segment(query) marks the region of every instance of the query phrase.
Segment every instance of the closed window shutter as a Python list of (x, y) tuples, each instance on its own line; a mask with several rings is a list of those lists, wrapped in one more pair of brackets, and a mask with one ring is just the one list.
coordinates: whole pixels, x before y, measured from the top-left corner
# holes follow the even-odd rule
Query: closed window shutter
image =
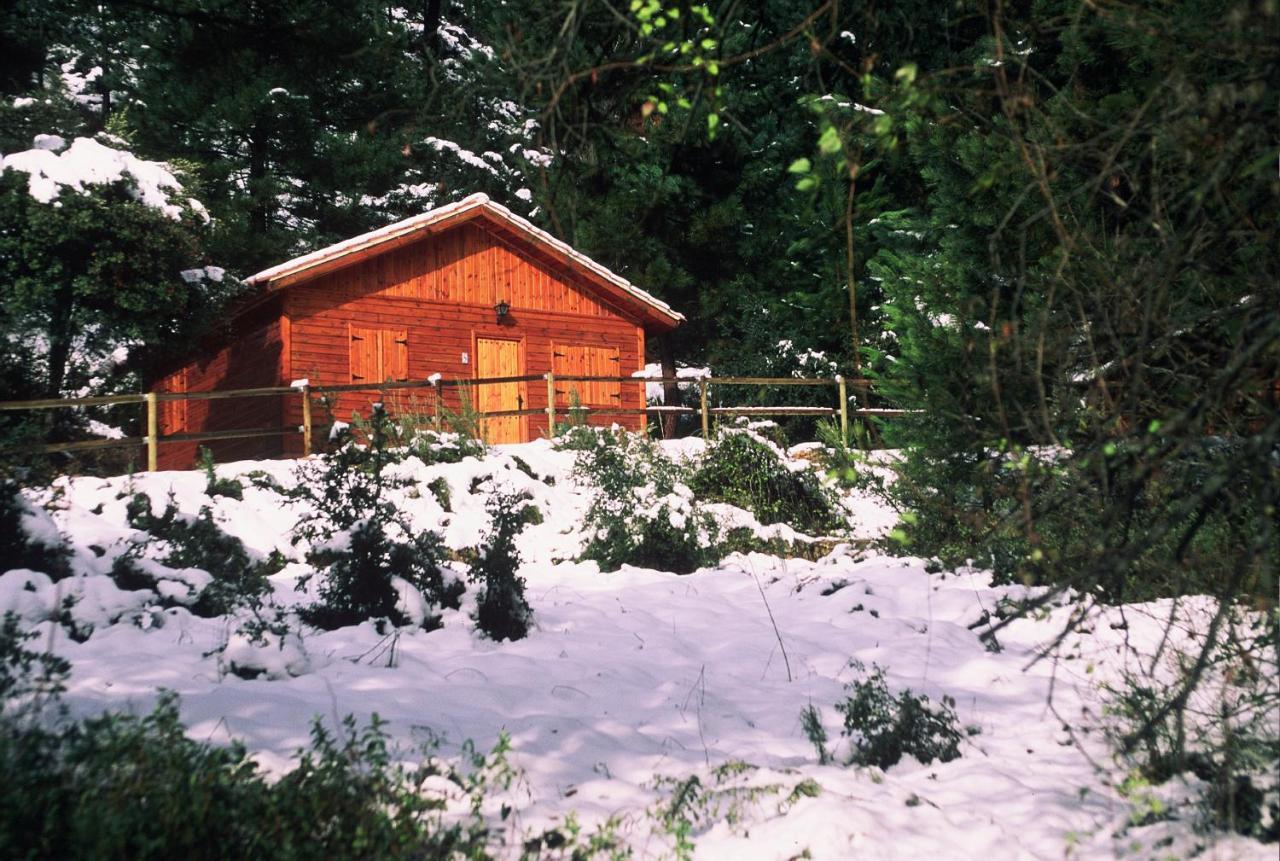
[[(556, 345), (553, 354), (553, 372), (558, 376), (620, 376), (619, 351), (617, 347), (599, 347), (580, 345)], [(570, 393), (577, 391), (580, 404), (598, 407), (619, 406), (621, 399), (621, 384), (617, 382), (565, 382), (556, 386), (560, 405), (569, 406), (572, 402)]]
[(382, 358), (381, 362), (384, 379), (392, 381), (405, 381), (409, 379), (408, 362), (408, 338), (406, 330), (382, 330), (381, 335)]
[(381, 363), (379, 354), (381, 345), (380, 330), (350, 326), (350, 360), (351, 382), (374, 384), (381, 382)]

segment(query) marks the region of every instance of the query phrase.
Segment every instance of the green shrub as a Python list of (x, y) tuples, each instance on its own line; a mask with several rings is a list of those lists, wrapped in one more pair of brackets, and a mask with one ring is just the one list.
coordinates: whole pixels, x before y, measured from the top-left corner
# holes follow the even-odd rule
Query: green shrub
[[(464, 586), (458, 579), (446, 578), (439, 564), (444, 554), (435, 532), (415, 532), (385, 495), (388, 489), (408, 486), (408, 480), (393, 477), (386, 468), (402, 460), (404, 452), (390, 447), (392, 424), (377, 404), (364, 429), (368, 445), (361, 445), (349, 434), (341, 434), (334, 449), (317, 460), (300, 464), (295, 485), (286, 495), (304, 506), (304, 512), (294, 529), (293, 542), (309, 541), (308, 561), (325, 575), (318, 588), (318, 602), (301, 610), (302, 619), (320, 628), (333, 629), (374, 619), (401, 626), (412, 621), (401, 611), (397, 579), (419, 591), (429, 607), (457, 607)], [(429, 613), (420, 622), (426, 629), (438, 626), (438, 616)], [(298, 586), (305, 586), (311, 575), (304, 575)]]
[(453, 432), (430, 430), (417, 430), (408, 440), (408, 451), (427, 465), (459, 462), (468, 457), (484, 458), (488, 452), (487, 446), (481, 439)]
[[(303, 620), (319, 628), (331, 630), (371, 620), (386, 620), (397, 627), (413, 622), (399, 607), (400, 598), (394, 581), (398, 578), (418, 590), (431, 605), (456, 608), (464, 587), (459, 581), (445, 577), (440, 565), (443, 554), (438, 537), (432, 532), (410, 534), (401, 529), (394, 540), (388, 533), (389, 524), (368, 519), (347, 531), (345, 546), (313, 550), (307, 560), (326, 574), (317, 588), (319, 601), (299, 611)], [(439, 626), (439, 617), (429, 613), (421, 622), (422, 628), (431, 629)]]
[(470, 568), (470, 579), (481, 586), (477, 599), (476, 622), (481, 630), (493, 640), (519, 640), (526, 636), (532, 613), (525, 597), (525, 580), (516, 573), (520, 563), (520, 556), (514, 545), (514, 539), (527, 523), (527, 511), (537, 509), (527, 503), (527, 496), (498, 492), (492, 495), (487, 505), (492, 524), (484, 542)]
[(581, 558), (596, 560), (603, 570), (611, 571), (628, 564), (685, 574), (718, 560), (718, 528), (712, 516), (699, 506), (684, 481), (686, 470), (665, 456), (653, 443), (637, 435), (628, 434), (609, 443), (600, 434), (597, 445), (579, 451), (574, 468), (575, 478), (593, 488), (593, 495), (582, 526), (588, 539)]
[[(204, 505), (196, 517), (189, 519), (182, 515), (171, 497), (162, 515), (155, 515), (149, 498), (144, 494), (135, 494), (126, 506), (129, 525), (164, 543), (165, 552), (159, 561), (173, 569), (194, 568), (206, 571), (213, 579), (188, 608), (197, 615), (212, 617), (225, 614), (240, 606), (257, 606), (271, 590), (267, 577), (279, 571), (285, 563), (284, 557), (275, 551), (263, 561), (253, 561), (241, 540), (224, 532), (215, 522), (210, 508)], [(139, 568), (127, 554), (116, 559), (111, 573), (119, 587), (126, 589), (155, 588), (155, 580)], [(133, 552), (141, 552), (144, 545), (137, 545)]]
[(0, 724), (0, 843), (9, 858), (122, 859), (327, 859), (487, 857), (485, 827), (477, 813), (445, 820), (442, 802), (423, 790), (443, 778), (471, 795), (475, 810), (486, 780), (506, 769), (501, 755), (479, 759), (480, 770), (468, 778), (428, 760), (414, 769), (393, 764), (385, 732), (377, 718), (362, 730), (348, 717), (336, 737), (315, 722), (310, 747), (300, 753), (299, 764), (277, 781), (267, 781), (240, 743), (221, 748), (188, 738), (179, 719), (176, 697), (166, 693), (151, 715), (106, 715), (51, 731)]
[(243, 500), (243, 485), (239, 480), (217, 477), (212, 450), (206, 447), (200, 447), (199, 467), (206, 473), (206, 488), (205, 492), (209, 497), (222, 496), (237, 500)]
[[(872, 673), (846, 686), (849, 695), (835, 707), (845, 717), (842, 735), (853, 739), (848, 764), (870, 765), (886, 769), (898, 763), (904, 755), (909, 755), (926, 765), (936, 760), (944, 763), (960, 757), (959, 745), (965, 735), (958, 728), (953, 699), (945, 697), (940, 705), (934, 707), (926, 695), (915, 696), (907, 689), (895, 697), (889, 691), (882, 668), (873, 665)], [(824, 763), (830, 761), (830, 754), (826, 746), (827, 737), (816, 708), (810, 704), (802, 713), (802, 727)], [(860, 673), (865, 669), (861, 663), (853, 662), (851, 666)]]
[(713, 440), (699, 461), (690, 483), (698, 498), (729, 503), (752, 512), (763, 524), (786, 523), (799, 531), (811, 534), (822, 534), (848, 527), (835, 495), (824, 487), (812, 471), (790, 469), (783, 453), (767, 441), (751, 432), (740, 430), (725, 430)]
[(7, 569), (26, 568), (47, 574), (54, 582), (72, 574), (70, 563), (71, 553), (59, 535), (56, 543), (46, 544), (54, 535), (32, 536), (23, 521), (35, 517), (44, 523), (46, 533), (56, 533), (52, 523), (44, 512), (36, 510), (22, 495), (20, 487), (15, 482), (0, 480), (0, 558)]

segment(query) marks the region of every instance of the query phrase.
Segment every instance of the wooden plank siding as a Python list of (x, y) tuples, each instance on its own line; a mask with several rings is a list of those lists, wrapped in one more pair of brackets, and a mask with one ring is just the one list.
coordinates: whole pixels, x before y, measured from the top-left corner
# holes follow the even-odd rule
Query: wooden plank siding
[[(474, 224), (466, 224), (290, 288), (286, 293), (286, 313), (292, 331), (290, 361), (293, 373), (317, 386), (350, 383), (349, 333), (355, 329), (402, 330), (407, 344), (407, 377), (421, 381), (437, 373), (447, 380), (480, 377), (477, 338), (523, 341), (521, 374), (543, 374), (553, 369), (554, 344), (569, 344), (600, 349), (617, 358), (606, 372), (628, 374), (643, 367), (644, 331), (637, 321), (586, 289), (572, 274), (515, 247), (510, 242)], [(375, 389), (368, 392), (340, 394), (316, 411), (316, 422), (350, 421), (353, 411), (367, 416), (371, 402), (385, 400)], [(429, 416), (435, 403), (431, 389), (385, 398), (391, 409), (409, 409)], [(633, 410), (644, 407), (643, 386), (621, 385), (613, 404)], [(545, 411), (546, 393), (542, 384), (520, 386), (520, 406)], [(592, 423), (642, 429), (643, 416), (594, 416)], [(532, 439), (546, 434), (546, 417), (541, 413), (523, 422), (523, 438)], [(442, 401), (447, 409), (458, 412), (467, 393), (447, 387)], [(506, 322), (498, 324), (494, 307), (501, 300), (512, 306)], [(290, 401), (285, 421), (301, 422), (301, 405)], [(286, 454), (300, 453), (298, 441), (288, 440)]]

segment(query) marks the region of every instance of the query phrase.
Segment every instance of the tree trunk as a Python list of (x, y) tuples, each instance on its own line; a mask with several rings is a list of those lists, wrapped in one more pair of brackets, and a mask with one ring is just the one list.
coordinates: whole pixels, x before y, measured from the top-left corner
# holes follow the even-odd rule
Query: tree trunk
[[(676, 378), (676, 368), (674, 354), (674, 348), (670, 334), (663, 334), (658, 339), (660, 354), (661, 373), (664, 378)], [(661, 423), (662, 435), (664, 439), (672, 439), (676, 437), (678, 416), (676, 414), (663, 412), (661, 416)], [(679, 384), (674, 382), (663, 383), (663, 401), (665, 406), (680, 406)]]
[(260, 124), (254, 124), (249, 133), (249, 190), (251, 198), (250, 224), (255, 234), (260, 237), (266, 233), (268, 227), (270, 215), (274, 202), (271, 195), (265, 193), (263, 186), (267, 175), (268, 142), (265, 132)]
[(70, 355), (71, 343), (72, 314), (74, 307), (74, 294), (71, 282), (64, 282), (59, 287), (54, 298), (54, 305), (50, 313), (47, 394), (51, 399), (61, 397)]
[(430, 57), (440, 58), (440, 42), (438, 31), (445, 10), (446, 0), (426, 0), (423, 13), (424, 30), (423, 35), (425, 50)]

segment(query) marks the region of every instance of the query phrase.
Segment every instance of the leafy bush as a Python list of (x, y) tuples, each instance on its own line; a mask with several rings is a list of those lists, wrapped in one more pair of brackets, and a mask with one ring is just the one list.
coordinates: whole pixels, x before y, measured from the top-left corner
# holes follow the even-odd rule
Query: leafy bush
[(576, 479), (593, 487), (594, 493), (583, 523), (588, 539), (581, 558), (596, 560), (606, 572), (628, 564), (685, 574), (716, 561), (718, 528), (713, 518), (695, 502), (693, 493), (683, 481), (685, 471), (642, 436), (627, 434), (609, 443), (601, 433), (595, 446), (580, 451), (573, 467)]
[(222, 496), (237, 500), (243, 500), (243, 484), (235, 479), (221, 478), (217, 477), (212, 450), (206, 447), (200, 447), (199, 467), (206, 473), (206, 488), (205, 492), (209, 497)]
[(409, 451), (427, 465), (459, 462), (468, 457), (484, 458), (489, 450), (481, 439), (453, 432), (430, 430), (418, 430), (409, 438), (408, 447)]
[[(864, 678), (848, 685), (849, 696), (835, 708), (845, 716), (842, 735), (852, 739), (852, 749), (848, 760), (850, 764), (871, 765), (886, 769), (898, 763), (904, 755), (910, 755), (922, 763), (947, 762), (960, 757), (959, 745), (965, 735), (958, 729), (953, 699), (945, 696), (940, 706), (933, 706), (926, 695), (916, 696), (906, 689), (895, 698), (889, 691), (882, 668), (874, 665), (872, 672)], [(827, 737), (816, 708), (810, 704), (801, 712), (802, 726), (823, 763), (832, 760), (826, 745)], [(853, 662), (852, 667), (860, 673), (865, 669), (861, 663)]]
[(524, 596), (525, 580), (516, 574), (521, 559), (514, 545), (514, 539), (527, 523), (527, 511), (533, 507), (527, 504), (527, 496), (498, 492), (489, 499), (487, 509), (492, 519), (491, 528), (470, 569), (471, 580), (482, 587), (477, 599), (477, 623), (481, 630), (494, 640), (519, 640), (526, 636), (532, 612)]
[[(194, 519), (183, 516), (172, 499), (168, 501), (164, 513), (158, 516), (154, 514), (149, 497), (144, 494), (134, 494), (127, 506), (128, 524), (163, 542), (165, 551), (160, 560), (165, 566), (176, 569), (194, 568), (206, 571), (213, 578), (189, 607), (194, 614), (205, 616), (223, 615), (240, 606), (257, 606), (271, 589), (267, 577), (281, 569), (286, 560), (276, 551), (263, 561), (253, 561), (241, 540), (224, 532), (215, 522), (210, 508), (205, 505)], [(137, 566), (128, 555), (123, 555), (113, 564), (112, 574), (119, 586), (126, 589), (155, 588), (155, 580)], [(143, 546), (137, 546), (134, 552), (141, 552)]]
[[(71, 553), (44, 512), (33, 508), (23, 496), (18, 484), (0, 479), (0, 557), (7, 568), (26, 568), (44, 573), (56, 581), (71, 574), (70, 559)], [(28, 530), (28, 520), (43, 526), (44, 535), (32, 535)], [(48, 543), (56, 537), (56, 543)]]
[(807, 469), (791, 470), (783, 453), (763, 438), (749, 431), (732, 429), (723, 431), (710, 444), (700, 460), (689, 484), (700, 498), (725, 502), (750, 511), (764, 524), (785, 523), (800, 531), (812, 534), (821, 534), (847, 527), (834, 494), (823, 486), (815, 474)]
[[(5, 721), (0, 731), (0, 843), (10, 858), (180, 858), (314, 859), (486, 857), (486, 828), (476, 811), (485, 781), (509, 771), (500, 755), (478, 759), (479, 769), (468, 778), (429, 759), (412, 769), (393, 764), (385, 732), (377, 719), (361, 730), (349, 716), (336, 737), (315, 722), (310, 747), (300, 753), (300, 763), (276, 782), (269, 782), (239, 743), (223, 748), (189, 739), (180, 722), (176, 697), (166, 693), (152, 713), (142, 717), (109, 714), (55, 730), (21, 728)], [(472, 796), (473, 814), (446, 821), (442, 802), (427, 790), (443, 778)]]
[[(326, 574), (318, 587), (318, 602), (302, 611), (302, 618), (317, 627), (332, 629), (373, 619), (385, 619), (398, 626), (415, 621), (430, 629), (438, 624), (438, 617), (428, 610), (421, 619), (412, 620), (401, 606), (401, 590), (405, 585), (419, 592), (428, 607), (456, 607), (464, 586), (459, 580), (446, 577), (439, 564), (443, 556), (438, 536), (432, 532), (414, 532), (384, 494), (389, 488), (406, 486), (409, 481), (392, 476), (386, 469), (403, 458), (403, 452), (390, 448), (390, 420), (378, 404), (366, 426), (367, 445), (359, 445), (350, 434), (343, 434), (334, 450), (298, 467), (296, 484), (286, 495), (304, 506), (304, 512), (294, 530), (293, 541), (307, 540), (311, 546), (307, 560)], [(300, 580), (300, 587), (310, 579), (309, 574)]]

